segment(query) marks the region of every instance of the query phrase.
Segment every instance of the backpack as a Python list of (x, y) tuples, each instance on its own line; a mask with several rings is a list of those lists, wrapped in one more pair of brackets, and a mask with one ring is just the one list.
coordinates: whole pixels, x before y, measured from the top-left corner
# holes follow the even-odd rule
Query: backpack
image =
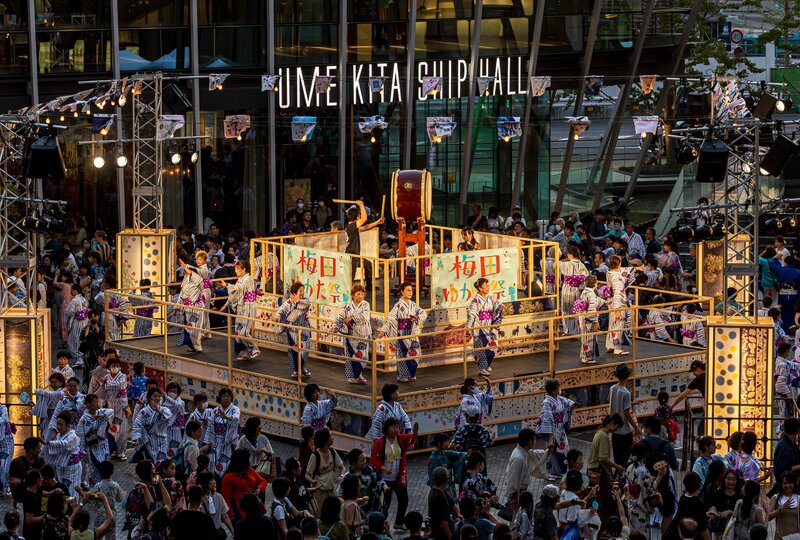
[[(321, 464), (321, 455), (316, 449), (313, 453), (315, 460), (315, 465), (314, 470), (312, 474), (312, 478), (318, 476)], [(334, 469), (338, 468), (338, 465), (342, 463), (336, 451), (332, 449), (328, 449), (333, 459)]]
[(181, 446), (178, 451), (172, 459), (175, 465), (176, 469), (175, 476), (183, 485), (188, 478), (188, 475), (186, 470), (185, 455), (185, 451), (189, 444), (188, 438)]
[(667, 463), (667, 458), (665, 448), (670, 443), (667, 441), (660, 438), (660, 443), (654, 448), (651, 446), (645, 461), (645, 466), (652, 475), (656, 476), (657, 472), (654, 467), (656, 463), (663, 461)]
[(464, 434), (462, 446), (463, 450), (469, 452), (484, 452), (484, 448), (481, 436), (482, 427), (478, 424), (467, 424), (464, 428)]
[[(279, 539), (285, 538), (284, 534), (279, 526), (278, 520), (275, 516), (275, 510), (279, 507), (283, 507), (283, 505), (276, 500), (273, 500), (271, 504), (270, 511), (270, 519), (272, 522), (274, 528)], [(286, 515), (285, 520), (288, 520), (289, 515), (284, 506), (284, 511)], [(287, 529), (289, 528), (289, 524), (287, 521)]]

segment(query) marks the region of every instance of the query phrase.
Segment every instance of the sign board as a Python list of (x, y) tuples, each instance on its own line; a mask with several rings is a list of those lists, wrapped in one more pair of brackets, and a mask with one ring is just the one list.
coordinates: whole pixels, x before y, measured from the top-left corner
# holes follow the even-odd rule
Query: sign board
[(350, 299), (351, 277), (351, 263), (349, 255), (339, 252), (320, 249), (285, 245), (283, 249), (283, 257), (282, 266), (285, 295), (288, 296), (290, 286), (297, 281), (305, 286), (305, 296), (313, 303), (343, 307)]
[(482, 276), (490, 281), (490, 294), (504, 302), (511, 302), (517, 299), (517, 281), (519, 273), (519, 259), (517, 250), (502, 248), (500, 249), (448, 253), (431, 256), (431, 293), (433, 309), (448, 309), (468, 306), (476, 291), (473, 284)]
[(742, 30), (738, 29), (733, 29), (729, 35), (730, 42), (735, 45), (741, 43), (744, 38)]

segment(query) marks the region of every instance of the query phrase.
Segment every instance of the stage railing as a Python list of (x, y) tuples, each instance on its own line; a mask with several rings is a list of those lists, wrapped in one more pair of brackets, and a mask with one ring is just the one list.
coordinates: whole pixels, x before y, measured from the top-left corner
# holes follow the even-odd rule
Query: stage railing
[[(487, 348), (475, 348), (469, 330), (461, 326), (425, 332), (400, 338), (376, 337), (368, 340), (371, 355), (363, 361), (368, 384), (363, 386), (351, 385), (336, 393), (370, 400), (374, 409), (381, 400), (378, 378), (381, 373), (394, 371), (397, 358), (391, 351), (391, 344), (399, 339), (416, 339), (430, 346), (422, 348), (422, 354), (414, 358), (420, 363), (418, 377), (424, 377), (425, 370), (442, 364), (461, 365), (463, 378), (440, 384), (432, 383), (423, 390), (403, 391), (406, 397), (432, 392), (443, 393), (456, 391), (464, 378), (477, 370), (473, 363), (474, 353)], [(187, 366), (208, 366), (212, 364), (183, 349), (178, 349), (173, 345), (178, 333), (193, 328), (176, 320), (169, 320), (167, 315), (188, 309), (183, 304), (157, 300), (144, 305), (132, 305), (130, 301), (138, 295), (135, 289), (106, 292), (106, 317), (121, 317), (123, 334), (113, 344), (137, 352), (154, 353), (164, 358), (163, 369), (167, 375), (173, 370), (169, 358), (178, 358)], [(497, 357), (523, 354), (527, 357), (533, 354), (547, 355), (546, 367), (532, 369), (524, 363), (510, 376), (492, 378), (494, 382), (514, 381), (520, 377), (533, 375), (553, 377), (570, 369), (555, 364), (556, 349), (568, 340), (577, 340), (590, 335), (597, 336), (602, 351), (604, 347), (602, 340), (610, 330), (565, 335), (562, 331), (564, 322), (578, 319), (582, 314), (559, 314), (545, 309), (547, 297), (532, 300), (533, 310), (523, 322), (511, 316), (494, 327), (498, 334)], [(330, 326), (331, 318), (320, 316), (319, 309), (309, 312), (310, 328), (264, 320), (275, 313), (265, 306), (269, 303), (276, 304), (276, 295), (266, 294), (259, 299), (259, 317), (252, 318), (254, 329), (252, 339), (260, 348), (283, 352), (307, 353), (315, 361), (342, 365), (348, 358), (344, 355), (341, 343), (342, 335)], [(629, 314), (625, 328), (631, 339), (631, 356), (600, 355), (604, 359), (596, 365), (612, 367), (620, 363), (628, 363), (634, 368), (633, 385), (636, 379), (637, 344), (652, 339), (641, 335), (657, 327), (673, 327), (696, 321), (706, 322), (706, 315), (682, 313), (683, 319), (655, 325), (640, 324), (641, 312), (649, 309), (676, 315), (688, 303), (700, 305), (703, 313), (709, 313), (713, 299), (682, 293), (637, 287), (629, 287), (635, 297), (632, 306), (600, 312), (606, 315), (617, 313)], [(235, 374), (255, 374), (297, 385), (297, 395), (302, 396), (302, 386), (309, 381), (290, 377), (289, 367), (267, 373), (257, 369), (264, 359), (234, 361), (235, 315), (193, 305), (189, 310), (195, 313), (204, 312), (219, 317), (223, 324), (208, 330), (213, 340), (225, 339), (227, 358), (214, 360), (212, 366), (225, 372), (217, 378), (233, 384)], [(155, 351), (151, 344), (142, 346), (132, 334), (135, 320), (149, 318), (135, 314), (133, 310), (151, 306), (160, 344)], [(637, 303), (644, 293), (670, 294), (670, 302), (641, 306)], [(294, 332), (296, 346), (291, 346), (275, 332)], [(110, 298), (127, 301), (128, 308), (109, 308)], [(309, 348), (303, 348), (301, 334), (310, 330)], [(520, 324), (532, 325), (529, 334), (519, 335)], [(178, 374), (193, 377), (193, 369), (183, 368)], [(533, 352), (519, 353), (520, 347), (539, 348)], [(355, 414), (367, 416), (373, 411), (351, 410)], [(688, 347), (687, 351), (705, 351), (703, 347)], [(542, 388), (531, 389), (530, 394), (541, 394)], [(324, 386), (331, 381), (311, 380)], [(539, 411), (530, 411), (530, 416), (535, 417)], [(226, 298), (214, 297), (213, 302)]]

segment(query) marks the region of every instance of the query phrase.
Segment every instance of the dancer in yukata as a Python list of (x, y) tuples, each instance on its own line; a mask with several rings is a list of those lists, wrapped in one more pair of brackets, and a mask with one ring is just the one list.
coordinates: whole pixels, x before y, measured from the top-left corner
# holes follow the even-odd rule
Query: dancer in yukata
[[(219, 310), (223, 311), (229, 306), (235, 309), (236, 315), (234, 328), (237, 342), (242, 349), (237, 358), (239, 360), (251, 359), (259, 356), (260, 351), (256, 343), (252, 338), (252, 331), (254, 324), (254, 320), (257, 316), (257, 300), (262, 291), (257, 290), (255, 282), (249, 273), (249, 262), (242, 260), (235, 262), (235, 271), (238, 278), (236, 284), (227, 284), (228, 298), (226, 302)], [(218, 286), (224, 284), (220, 282)]]
[(403, 339), (404, 336), (414, 336), (420, 333), (420, 328), (427, 316), (426, 312), (411, 300), (414, 294), (413, 284), (405, 282), (400, 285), (401, 298), (390, 311), (383, 329), (382, 333), (391, 338), (400, 338), (392, 341), (396, 351), (398, 375), (397, 382), (404, 383), (416, 380), (416, 372), (418, 364), (415, 358), (421, 355), (421, 347), (417, 338)]
[[(567, 260), (561, 262), (559, 267), (563, 282), (561, 293), (561, 315), (567, 315), (571, 313), (573, 305), (580, 295), (586, 277), (589, 273), (586, 267), (581, 261), (581, 257), (580, 250), (574, 246), (569, 246), (566, 251)], [(567, 335), (575, 335), (579, 333), (578, 322), (576, 318), (563, 318), (563, 332)]]
[(498, 346), (498, 339), (495, 328), (502, 322), (503, 314), (503, 303), (489, 294), (490, 286), (488, 279), (480, 278), (473, 283), (477, 293), (470, 304), (467, 316), (466, 327), (471, 332), (475, 349), (474, 354), (479, 370), (479, 374), (483, 376), (489, 376), (492, 370), (491, 365), (496, 355)]
[(69, 291), (71, 298), (64, 312), (64, 316), (68, 333), (67, 343), (69, 352), (73, 359), (76, 365), (82, 365), (84, 360), (84, 356), (80, 349), (81, 335), (88, 322), (88, 318), (90, 311), (87, 300), (81, 293), (80, 286), (76, 285), (72, 285)]
[(201, 314), (193, 307), (200, 303), (203, 292), (203, 281), (201, 275), (192, 269), (184, 260), (179, 260), (180, 264), (184, 271), (184, 276), (181, 284), (180, 295), (180, 303), (184, 306), (182, 316), (180, 323), (190, 328), (183, 328), (177, 344), (179, 346), (187, 345), (191, 352), (202, 352), (201, 333), (200, 324)]
[(80, 486), (82, 470), (81, 461), (85, 454), (81, 450), (79, 439), (75, 431), (70, 425), (71, 419), (70, 413), (65, 411), (58, 416), (56, 425), (57, 433), (51, 434), (51, 439), (42, 443), (48, 446), (49, 461), (56, 470), (56, 477), (68, 488), (70, 496), (75, 497), (79, 496), (76, 489)]
[(3, 493), (10, 497), (10, 480), (9, 475), (10, 465), (14, 455), (14, 433), (15, 429), (10, 421), (8, 408), (4, 405), (0, 403), (0, 487)]
[[(302, 284), (297, 282), (292, 284), (289, 290), (290, 294), (277, 311), (274, 317), (276, 321), (287, 324), (309, 328), (308, 312), (311, 306), (310, 301), (304, 297), (305, 290)], [(294, 328), (281, 327), (279, 331), (286, 333), (289, 347), (288, 352), (289, 363), (292, 373), (291, 378), (297, 378), (298, 360), (302, 360), (302, 375), (308, 377), (312, 376), (307, 366), (310, 335), (308, 330), (300, 330), (300, 340), (298, 344), (298, 330)], [(302, 355), (299, 350), (295, 350), (296, 346), (303, 350)]]
[(114, 410), (109, 408), (100, 408), (101, 401), (98, 395), (88, 394), (85, 399), (86, 407), (76, 426), (75, 430), (80, 442), (81, 449), (88, 454), (88, 462), (89, 478), (92, 485), (102, 480), (102, 476), (98, 470), (99, 464), (110, 459), (109, 445), (106, 437), (110, 421), (114, 416)]
[(412, 424), (407, 414), (404, 410), (399, 402), (400, 397), (398, 384), (388, 383), (383, 386), (381, 392), (383, 401), (378, 406), (373, 414), (370, 429), (365, 437), (369, 440), (376, 440), (383, 435), (383, 425), (386, 420), (390, 418), (398, 419), (399, 425), (399, 433), (410, 433), (412, 429)]
[(106, 323), (106, 327), (109, 341), (117, 341), (121, 338), (122, 328), (125, 322), (129, 318), (126, 314), (129, 307), (127, 299), (122, 295), (110, 293), (110, 291), (116, 288), (117, 284), (116, 277), (110, 273), (104, 276), (104, 283), (103, 298), (108, 298), (107, 306), (109, 310), (115, 310), (115, 313), (107, 312)]
[(304, 396), (308, 402), (303, 411), (300, 423), (301, 426), (310, 425), (316, 430), (324, 429), (327, 425), (331, 414), (338, 404), (338, 399), (335, 393), (329, 388), (322, 389), (329, 397), (329, 399), (320, 400), (321, 388), (317, 385), (312, 383), (307, 385), (304, 389)]
[(72, 377), (67, 380), (62, 399), (57, 404), (49, 422), (47, 432), (43, 434), (43, 438), (47, 439), (51, 433), (56, 432), (56, 427), (57, 417), (64, 411), (71, 413), (71, 420), (70, 424), (73, 430), (76, 426), (85, 409), (85, 395), (80, 392), (80, 380), (75, 377)]
[(600, 330), (598, 315), (598, 309), (601, 303), (596, 293), (597, 281), (597, 276), (590, 275), (586, 277), (583, 289), (579, 298), (573, 305), (572, 313), (579, 313), (578, 322), (581, 335), (581, 339), (580, 360), (582, 364), (595, 364), (599, 355), (599, 346), (597, 340), (597, 336), (591, 334)]
[(114, 440), (113, 456), (123, 461), (127, 460), (126, 453), (128, 438), (128, 416), (130, 412), (129, 403), (127, 397), (127, 376), (122, 372), (120, 359), (115, 355), (107, 355), (106, 364), (107, 373), (104, 377), (101, 386), (96, 392), (105, 403), (107, 407), (113, 409), (115, 413), (108, 430)]
[(131, 436), (132, 441), (137, 447), (133, 462), (138, 462), (144, 459), (148, 459), (158, 466), (162, 460), (167, 459), (168, 443), (168, 432), (173, 420), (169, 409), (163, 405), (163, 393), (157, 388), (150, 388), (147, 393), (147, 406), (141, 410), (135, 419)]
[(186, 405), (184, 401), (181, 397), (181, 388), (179, 384), (175, 382), (170, 382), (166, 387), (166, 395), (164, 399), (164, 406), (169, 409), (173, 420), (168, 432), (168, 444), (167, 457), (173, 460), (179, 451), (184, 440), (184, 429), (189, 415), (186, 410)]
[(131, 303), (134, 308), (134, 314), (139, 316), (135, 318), (134, 329), (134, 337), (140, 337), (151, 336), (153, 324), (153, 315), (155, 308), (153, 304), (154, 300), (154, 295), (150, 291), (151, 281), (147, 278), (140, 280), (140, 285), (139, 294), (131, 298)]
[(680, 315), (683, 322), (681, 326), (680, 333), (684, 345), (702, 347), (706, 347), (706, 338), (703, 320), (698, 317), (702, 313), (698, 313), (699, 309), (695, 303), (691, 303), (684, 306), (685, 314)]
[(351, 299), (339, 314), (334, 323), (334, 328), (344, 335), (343, 341), (345, 354), (348, 358), (345, 363), (345, 376), (350, 384), (368, 384), (363, 375), (364, 363), (369, 357), (369, 344), (368, 340), (372, 338), (371, 313), (370, 304), (365, 300), (366, 290), (362, 284), (354, 284), (351, 289)]
[[(629, 274), (632, 268), (621, 268), (622, 258), (614, 254), (609, 260), (609, 270), (607, 274), (607, 281), (611, 291), (611, 297), (608, 304), (609, 310), (616, 310), (628, 306), (628, 300), (626, 290)], [(624, 347), (628, 343), (625, 335), (627, 315), (625, 311), (610, 311), (609, 316), (609, 333), (606, 339), (606, 350), (616, 355), (626, 355), (631, 354)]]
[[(60, 373), (55, 372), (51, 374), (48, 380), (50, 385), (49, 388), (35, 390), (36, 401), (31, 411), (32, 415), (38, 417), (40, 421), (40, 433), (46, 434), (50, 421), (54, 414), (56, 406), (63, 396), (63, 389), (66, 383), (64, 376)], [(48, 454), (45, 452), (44, 459), (48, 460)]]
[[(210, 277), (210, 271), (207, 265), (208, 255), (206, 251), (198, 250), (195, 255), (196, 266), (187, 266), (191, 271), (199, 275), (202, 281), (202, 290), (197, 301), (197, 307), (203, 308), (208, 311), (213, 294), (213, 283)], [(203, 339), (207, 339), (212, 336), (209, 332), (210, 326), (209, 313), (206, 311), (198, 311), (198, 321), (197, 325), (200, 330), (200, 336), (198, 342)]]
[(209, 469), (216, 475), (221, 477), (227, 468), (234, 450), (239, 438), (239, 420), (241, 414), (239, 408), (233, 405), (233, 393), (229, 388), (224, 388), (218, 394), (217, 401), (219, 405), (213, 412), (212, 420), (207, 429), (204, 443), (210, 446), (211, 451), (208, 455), (210, 460)]
[(455, 418), (455, 429), (462, 425), (467, 423), (467, 416), (466, 411), (471, 408), (476, 408), (479, 412), (478, 424), (482, 423), (484, 416), (491, 414), (493, 399), (492, 383), (488, 377), (484, 376), (487, 386), (485, 393), (480, 390), (475, 379), (470, 377), (465, 379), (460, 390), (462, 397), (458, 412)]

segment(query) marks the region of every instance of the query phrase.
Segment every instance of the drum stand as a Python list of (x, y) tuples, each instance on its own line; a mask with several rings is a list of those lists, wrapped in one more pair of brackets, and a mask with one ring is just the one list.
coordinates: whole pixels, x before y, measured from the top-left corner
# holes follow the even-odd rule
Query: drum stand
[[(406, 222), (404, 218), (398, 216), (397, 220), (398, 226), (398, 256), (403, 260), (406, 256), (407, 243), (414, 242), (419, 246), (418, 256), (425, 256), (425, 219), (421, 217), (417, 217), (417, 230), (416, 234), (410, 234), (406, 232)], [(407, 273), (407, 265), (405, 260), (400, 262), (400, 270), (398, 274), (399, 279), (397, 285), (391, 289), (392, 294), (399, 294), (400, 284), (404, 282), (415, 282), (415, 275)], [(420, 293), (428, 291), (430, 287), (426, 284), (425, 277), (425, 268), (424, 259), (418, 259), (415, 266), (417, 275), (421, 273), (420, 288)]]

